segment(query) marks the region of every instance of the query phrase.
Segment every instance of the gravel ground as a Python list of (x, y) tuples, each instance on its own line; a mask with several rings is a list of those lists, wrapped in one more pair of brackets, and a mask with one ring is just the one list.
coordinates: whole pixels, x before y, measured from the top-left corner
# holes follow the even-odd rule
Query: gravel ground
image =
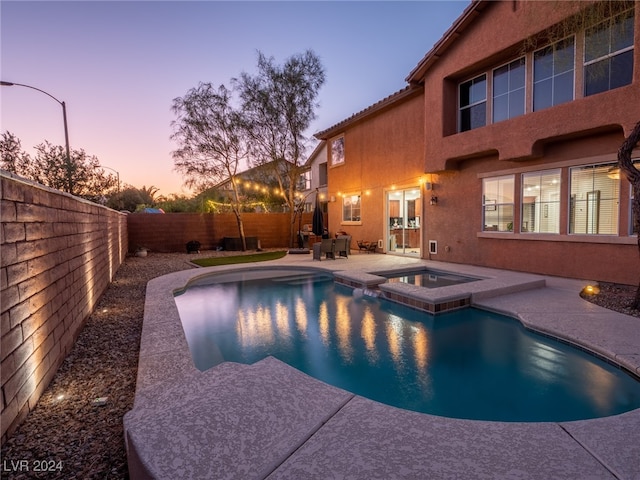
[(612, 310), (640, 318), (640, 310), (633, 310), (629, 307), (635, 296), (636, 291), (638, 287), (634, 286), (623, 285), (608, 283), (600, 283), (598, 286), (600, 290), (598, 294), (590, 296), (582, 295), (582, 297), (591, 302)]
[[(2, 479), (46, 478), (51, 479), (127, 479), (128, 475), (123, 436), (122, 417), (133, 406), (140, 335), (142, 326), (145, 290), (148, 281), (158, 276), (193, 267), (187, 262), (195, 258), (235, 254), (238, 252), (205, 252), (195, 255), (150, 253), (147, 258), (127, 257), (80, 334), (72, 351), (66, 359), (34, 410), (2, 448)], [(600, 305), (640, 317), (640, 312), (627, 309), (636, 288), (602, 283), (599, 294), (588, 299)], [(35, 465), (46, 466), (49, 472), (33, 472)], [(94, 400), (106, 396), (105, 405), (97, 405)]]

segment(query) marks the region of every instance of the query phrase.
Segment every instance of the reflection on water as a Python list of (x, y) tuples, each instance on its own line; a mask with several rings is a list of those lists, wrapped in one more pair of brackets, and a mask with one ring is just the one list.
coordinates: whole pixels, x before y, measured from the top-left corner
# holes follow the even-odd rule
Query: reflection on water
[(386, 326), (387, 341), (389, 346), (390, 360), (392, 360), (396, 369), (401, 370), (402, 366), (402, 356), (403, 350), (402, 345), (404, 339), (402, 335), (402, 323), (401, 319), (394, 315), (390, 315)]
[(382, 300), (365, 297), (354, 298), (350, 289), (334, 285), (330, 278), (296, 277), (282, 277), (273, 282), (267, 279), (193, 287), (175, 298), (194, 360), (198, 369), (205, 370), (225, 360), (251, 364), (271, 355), (323, 381), (384, 403), (418, 411), (462, 418), (513, 421), (560, 421), (609, 415), (640, 407), (640, 384), (618, 370), (579, 351), (528, 332), (512, 319), (473, 309), (454, 312), (435, 317)]
[(329, 321), (329, 316), (327, 302), (323, 302), (320, 304), (319, 315), (319, 323), (320, 331), (322, 342), (325, 346), (329, 346), (329, 336), (330, 332)]
[(370, 364), (376, 364), (379, 358), (376, 347), (376, 323), (370, 308), (367, 306), (364, 311), (362, 322), (361, 335), (365, 345), (367, 358)]
[(338, 347), (341, 356), (345, 363), (351, 363), (353, 359), (353, 351), (351, 343), (351, 318), (348, 306), (349, 306), (349, 299), (344, 296), (335, 297), (335, 312), (334, 316), (335, 320), (335, 331), (337, 335)]

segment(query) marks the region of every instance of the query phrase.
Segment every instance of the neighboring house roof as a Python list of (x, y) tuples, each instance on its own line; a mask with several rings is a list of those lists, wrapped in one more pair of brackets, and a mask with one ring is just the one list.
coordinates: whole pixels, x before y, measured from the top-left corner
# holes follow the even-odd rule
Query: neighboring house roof
[(305, 163), (305, 167), (306, 166), (310, 167), (313, 163), (315, 159), (320, 153), (326, 144), (326, 140), (321, 140), (316, 146), (315, 148)]
[(325, 140), (341, 132), (347, 127), (389, 108), (399, 102), (423, 92), (423, 87), (420, 85), (408, 85), (408, 86), (394, 93), (374, 104), (338, 123), (313, 135), (317, 138)]
[[(264, 172), (263, 174), (267, 176), (271, 176), (270, 169), (272, 168), (275, 161), (271, 161), (248, 169), (238, 173), (234, 176), (245, 180), (252, 179), (256, 175), (262, 172)], [(218, 183), (212, 188), (216, 189), (223, 188), (231, 182), (231, 178), (226, 178)]]

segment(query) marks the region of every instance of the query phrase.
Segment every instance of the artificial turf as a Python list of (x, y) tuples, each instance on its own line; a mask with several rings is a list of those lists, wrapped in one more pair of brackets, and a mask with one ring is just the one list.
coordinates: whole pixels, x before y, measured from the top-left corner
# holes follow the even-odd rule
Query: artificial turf
[(216, 257), (197, 259), (191, 262), (200, 266), (204, 267), (242, 263), (258, 262), (278, 259), (284, 257), (287, 253), (287, 251), (272, 251), (270, 252), (266, 252), (251, 254), (238, 255), (222, 257)]

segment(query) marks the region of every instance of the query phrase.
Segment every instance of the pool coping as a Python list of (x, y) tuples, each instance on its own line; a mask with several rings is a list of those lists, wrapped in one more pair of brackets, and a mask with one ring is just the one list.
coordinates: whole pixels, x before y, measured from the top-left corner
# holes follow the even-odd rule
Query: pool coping
[[(468, 276), (482, 277), (481, 281), (417, 292), (408, 285), (395, 284), (384, 293), (403, 295), (409, 299), (447, 301), (466, 292), (471, 305), (512, 316), (531, 329), (570, 342), (640, 375), (640, 319), (603, 309), (581, 299), (577, 294), (586, 282), (477, 267), (379, 255), (316, 263), (308, 256), (297, 255), (266, 264), (249, 264), (182, 271), (151, 280), (147, 287), (134, 408), (125, 415), (125, 436), (131, 478), (197, 478), (196, 470), (215, 468), (220, 478), (246, 478), (248, 465), (261, 465), (252, 478), (336, 478), (348, 474), (353, 478), (371, 478), (372, 467), (380, 478), (409, 478), (417, 473), (427, 476), (478, 477), (483, 472), (495, 477), (497, 472), (514, 473), (519, 467), (533, 477), (594, 478), (639, 478), (640, 468), (633, 459), (640, 458), (640, 408), (621, 415), (577, 422), (519, 423), (468, 421), (403, 411), (334, 389), (273, 359), (252, 369), (225, 363), (205, 373), (195, 370), (172, 294), (195, 279), (211, 274), (248, 269), (292, 266), (328, 270), (343, 279), (363, 278), (390, 267), (423, 265)], [(242, 439), (249, 444), (261, 437), (255, 432), (271, 431), (275, 415), (246, 402), (248, 392), (264, 388), (270, 398), (300, 391), (301, 402), (317, 396), (326, 399), (318, 406), (305, 406), (298, 412), (285, 411), (292, 418), (283, 429), (292, 443), (265, 453), (264, 438), (253, 449), (200, 456), (192, 452), (213, 449)], [(208, 412), (202, 420), (218, 435), (199, 445), (195, 439), (204, 437), (200, 426), (191, 423), (193, 412)], [(232, 418), (256, 417), (251, 433), (236, 432)], [(460, 459), (460, 451), (444, 449), (434, 441), (459, 444), (468, 453)], [(251, 452), (261, 452), (261, 457), (274, 457), (267, 466)], [(224, 401), (215, 411), (208, 410), (213, 399)], [(389, 456), (392, 451), (404, 459), (401, 466)], [(411, 438), (406, 438), (407, 429), (414, 429), (421, 426)], [(393, 434), (398, 437), (398, 445), (387, 445)], [(385, 445), (385, 453), (371, 454), (380, 445)], [(360, 474), (352, 472), (353, 465), (360, 465)], [(161, 463), (167, 458), (174, 458), (174, 463)], [(285, 409), (285, 404), (270, 407)], [(438, 458), (425, 457), (429, 452)]]

